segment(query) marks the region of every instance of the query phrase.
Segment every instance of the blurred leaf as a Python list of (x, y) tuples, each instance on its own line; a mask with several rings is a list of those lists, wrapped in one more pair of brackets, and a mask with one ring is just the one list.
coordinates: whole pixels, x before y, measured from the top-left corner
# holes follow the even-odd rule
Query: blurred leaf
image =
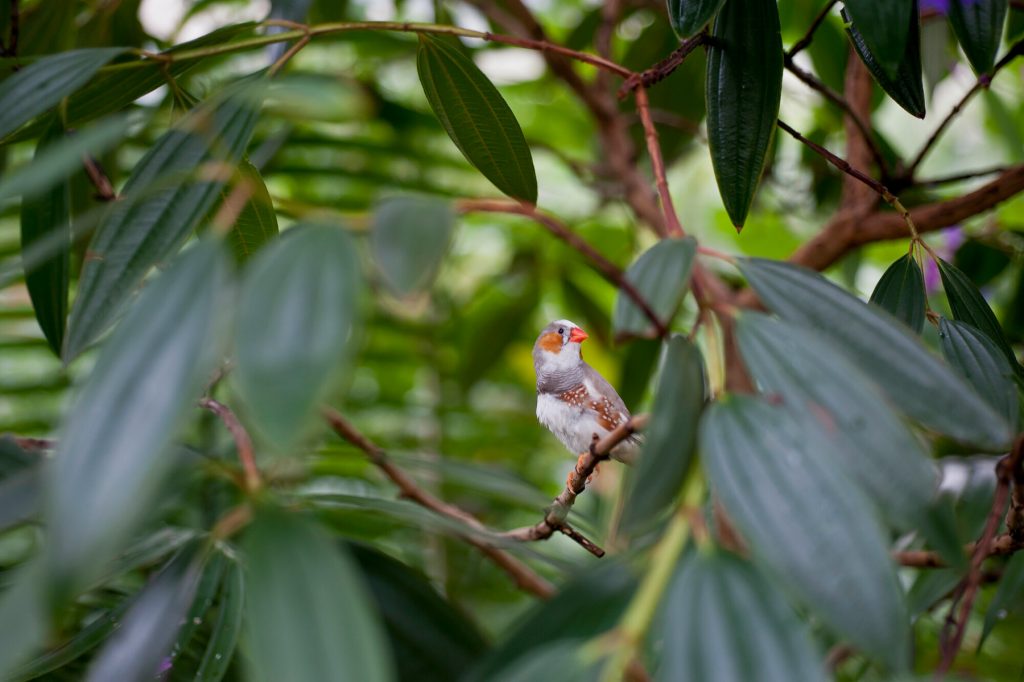
[(220, 304), (228, 283), (224, 255), (218, 242), (203, 242), (182, 256), (168, 271), (148, 286), (102, 350), (90, 377), (81, 389), (63, 426), (50, 477), (48, 567), (58, 605), (97, 578), (156, 502), (161, 483), (173, 464), (167, 449), (182, 419), (191, 409), (219, 356), (218, 320), (224, 311)]
[(258, 116), (259, 80), (242, 80), (226, 93), (198, 107), (157, 140), (135, 167), (122, 193), (125, 197), (115, 204), (110, 214), (94, 235), (82, 271), (70, 320), (64, 355), (67, 361), (74, 359), (110, 325), (121, 307), (152, 266), (172, 256), (218, 199), (222, 181), (201, 180), (193, 175), (199, 166), (210, 162), (236, 163), (243, 154)]
[(388, 633), (398, 669), (398, 679), (421, 682), (456, 680), (488, 649), (487, 644), (476, 626), (451, 603), (440, 596), (422, 575), (396, 560), (371, 548), (355, 544), (349, 546), (353, 557), (361, 568)]
[(180, 627), (176, 629), (176, 636), (172, 639), (173, 645), (165, 648), (172, 666), (178, 661), (178, 657), (187, 646), (201, 625), (204, 617), (210, 609), (219, 590), (227, 565), (232, 562), (222, 551), (211, 551), (208, 558), (201, 567), (201, 572), (194, 587), (187, 611), (180, 620)]
[(781, 96), (783, 57), (777, 6), (775, 0), (730, 0), (719, 13), (712, 31), (714, 41), (708, 49), (706, 88), (708, 142), (719, 191), (732, 223), (738, 230), (742, 228), (758, 186), (776, 126)]
[(913, 22), (913, 26), (918, 26), (918, 9), (916, 0), (912, 3), (905, 0), (845, 0), (844, 11), (849, 13), (851, 21), (856, 24), (866, 50), (884, 74), (894, 78), (911, 48), (907, 47), (918, 39), (914, 28), (909, 33), (904, 29)]
[(225, 575), (219, 601), (217, 618), (213, 625), (212, 633), (194, 678), (195, 682), (220, 682), (232, 661), (242, 627), (243, 612), (245, 601), (245, 590), (244, 573), (236, 561), (229, 561)]
[(549, 678), (553, 670), (558, 672), (558, 682), (597, 682), (600, 670), (598, 661), (586, 661), (581, 651), (586, 643), (583, 639), (562, 638), (533, 648), (521, 657), (513, 660), (508, 666), (494, 672), (487, 682), (533, 682)]
[(838, 92), (843, 92), (846, 67), (849, 55), (849, 47), (843, 31), (831, 17), (820, 24), (807, 51), (811, 59), (815, 72), (827, 86)]
[(662, 346), (660, 339), (638, 339), (629, 344), (625, 350), (625, 356), (622, 362), (619, 381), (614, 384), (618, 389), (620, 396), (631, 411), (636, 411), (646, 391), (652, 375), (657, 366)]
[(864, 303), (814, 272), (791, 264), (758, 259), (742, 259), (739, 267), (764, 304), (784, 319), (812, 328), (843, 350), (865, 374), (877, 383), (886, 395), (908, 415), (939, 432), (993, 451), (1005, 450), (1012, 436), (1007, 423), (970, 389), (963, 379), (931, 354), (909, 330), (882, 310)]
[(981, 75), (989, 73), (993, 66), (1003, 33), (1003, 26), (1007, 15), (1008, 5), (1007, 0), (948, 0), (948, 17), (959, 42), (976, 74)]
[(1006, 160), (1012, 163), (1018, 163), (1024, 160), (1024, 133), (1018, 116), (1008, 103), (998, 94), (990, 89), (981, 90), (981, 97), (985, 107), (987, 128), (996, 134), (999, 140), (1001, 150)]
[(777, 587), (753, 565), (732, 554), (719, 550), (695, 552), (681, 563), (663, 601), (660, 632), (664, 634), (664, 652), (656, 680), (714, 680), (718, 682), (742, 682), (792, 680), (810, 682), (827, 679), (823, 657), (818, 652), (807, 628), (781, 596)]
[(870, 298), (871, 302), (886, 310), (896, 318), (906, 323), (909, 328), (919, 334), (923, 331), (926, 303), (923, 273), (915, 259), (908, 253), (893, 263), (880, 278)]
[(752, 312), (744, 312), (737, 321), (736, 334), (745, 365), (762, 390), (769, 395), (780, 395), (784, 406), (795, 413), (811, 415), (838, 433), (841, 444), (841, 462), (848, 475), (886, 512), (887, 519), (904, 530), (915, 528), (933, 498), (937, 482), (937, 471), (926, 450), (873, 383), (868, 380), (854, 364), (838, 353), (821, 337), (810, 331)]
[(172, 644), (186, 614), (201, 578), (205, 551), (201, 548), (192, 547), (182, 551), (154, 578), (150, 581), (133, 602), (116, 631), (90, 666), (87, 682), (106, 682), (110, 680), (129, 682), (141, 682), (154, 679), (164, 659), (169, 657)]
[(667, 7), (669, 19), (673, 29), (680, 39), (690, 38), (706, 26), (723, 5), (726, 0), (667, 0)]
[(7, 680), (9, 672), (31, 656), (32, 652), (44, 645), (48, 635), (49, 625), (46, 614), (43, 572), (39, 561), (31, 561), (18, 567), (5, 576), (6, 588), (0, 596), (0, 679)]
[(869, 503), (843, 474), (836, 460), (835, 440), (807, 420), (752, 397), (734, 396), (715, 404), (707, 411), (700, 431), (708, 478), (726, 510), (752, 548), (754, 557), (770, 568), (773, 575), (828, 625), (870, 656), (899, 671), (907, 667), (910, 641), (905, 603), (885, 539)]
[(971, 281), (980, 287), (989, 283), (1004, 271), (1011, 263), (1011, 256), (1006, 250), (977, 239), (968, 239), (956, 250), (953, 263)]
[(514, 114), (497, 89), (462, 50), (443, 37), (421, 34), (417, 56), (417, 69), (424, 92), (432, 109), (452, 140), (470, 163), (500, 190), (511, 197), (533, 204), (537, 202), (537, 182), (530, 149)]
[(683, 337), (676, 335), (668, 343), (652, 408), (650, 425), (645, 434), (644, 446), (626, 496), (620, 524), (626, 534), (647, 527), (676, 497), (681, 491), (696, 449), (698, 421), (705, 402), (705, 382), (704, 361), (699, 349)]
[[(697, 246), (696, 242), (691, 236), (679, 239), (671, 238), (662, 239), (638, 258), (625, 273), (625, 278), (639, 293), (660, 321), (667, 327), (685, 295)], [(617, 340), (636, 336), (651, 338), (657, 335), (657, 331), (649, 319), (627, 294), (620, 290), (617, 295), (613, 317), (613, 327)]]
[(947, 568), (921, 570), (907, 594), (908, 608), (912, 618), (916, 620), (939, 601), (953, 590), (962, 578), (962, 574), (955, 570)]
[(980, 652), (988, 636), (999, 622), (1005, 619), (1010, 612), (1021, 607), (1024, 594), (1024, 554), (1018, 552), (1012, 555), (1007, 562), (995, 593), (988, 605), (985, 615), (983, 629), (978, 641), (976, 653)]
[(38, 515), (41, 505), (43, 476), (42, 463), (32, 467), (26, 468), (0, 479), (0, 532), (30, 521)]
[[(240, 180), (250, 183), (252, 194), (239, 214), (227, 236), (227, 242), (238, 263), (244, 263), (266, 244), (279, 234), (279, 229), (276, 214), (270, 194), (258, 170), (249, 160), (245, 159), (239, 164)], [(221, 189), (221, 201), (227, 200), (227, 191)]]
[(104, 65), (126, 49), (117, 47), (66, 51), (45, 57), (20, 70), (0, 83), (0, 139), (5, 138), (25, 123), (56, 105), (62, 99), (82, 86)]
[[(854, 22), (847, 25), (847, 31), (856, 52), (881, 87), (896, 103), (913, 116), (924, 119), (926, 111), (922, 75), (921, 56), (920, 23), (917, 0), (910, 2), (876, 2), (872, 0), (860, 0), (864, 5), (886, 8), (912, 9), (909, 16), (904, 15), (900, 25), (909, 26), (909, 31), (898, 30), (905, 53), (890, 64), (879, 58), (869, 39), (861, 30), (862, 22), (853, 14), (849, 2), (844, 6), (843, 17), (847, 19), (846, 12), (850, 11)], [(897, 30), (891, 25), (880, 29), (878, 25), (867, 23), (869, 34), (879, 30)]]
[(1004, 355), (988, 337), (967, 323), (940, 318), (939, 334), (942, 351), (948, 362), (968, 380), (979, 396), (984, 399), (1013, 426), (1017, 425), (1019, 418), (1019, 399), (1013, 369)]
[(1015, 5), (1011, 5), (1006, 24), (1006, 39), (1008, 43), (1012, 44), (1024, 37), (1024, 9)]
[(971, 325), (986, 335), (999, 349), (1009, 361), (1014, 371), (1020, 373), (1021, 369), (1014, 352), (1008, 342), (996, 317), (978, 288), (962, 271), (946, 261), (939, 259), (938, 265), (945, 292), (955, 319)]
[(332, 385), (351, 350), (348, 343), (357, 320), (357, 306), (361, 280), (358, 260), (350, 239), (340, 226), (304, 224), (292, 228), (281, 238), (272, 243), (249, 264), (239, 298), (236, 332), (236, 365), (232, 378), (246, 407), (253, 417), (254, 426), (281, 450), (291, 445)]
[(383, 200), (375, 207), (370, 241), (374, 256), (387, 282), (398, 295), (403, 296), (429, 289), (437, 275), (448, 247), (456, 216), (449, 201), (427, 196), (399, 196)]
[(321, 682), (325, 680), (372, 682), (392, 679), (391, 665), (384, 636), (358, 572), (346, 554), (316, 525), (278, 510), (266, 508), (260, 511), (244, 539), (247, 580), (245, 619), (246, 647), (250, 680), (258, 681)]

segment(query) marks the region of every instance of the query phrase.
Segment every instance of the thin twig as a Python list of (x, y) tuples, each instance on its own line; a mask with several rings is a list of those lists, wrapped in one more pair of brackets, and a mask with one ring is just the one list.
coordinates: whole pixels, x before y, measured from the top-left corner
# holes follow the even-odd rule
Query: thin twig
[(554, 595), (554, 588), (525, 564), (503, 550), (492, 546), (478, 536), (479, 533), (492, 534), (483, 524), (469, 513), (454, 505), (445, 502), (423, 489), (407, 474), (393, 463), (384, 451), (361, 433), (336, 410), (324, 407), (323, 416), (331, 427), (339, 436), (364, 452), (369, 460), (399, 489), (401, 496), (440, 515), (459, 521), (477, 533), (467, 533), (461, 536), (468, 543), (475, 547), (513, 578), (517, 586), (541, 598), (547, 599)]
[(310, 42), (310, 36), (307, 34), (301, 38), (284, 52), (268, 69), (268, 75), (273, 76), (277, 74), (284, 65)]
[[(906, 550), (892, 553), (894, 561), (903, 566), (913, 568), (944, 568), (949, 566), (939, 552), (926, 550)], [(997, 535), (992, 541), (987, 552), (987, 557), (1011, 555), (1024, 548), (1024, 541), (1015, 540), (1010, 533)], [(964, 555), (973, 555), (977, 547), (977, 542), (971, 542), (964, 547)]]
[(209, 397), (204, 397), (199, 402), (200, 407), (209, 410), (220, 418), (230, 432), (235, 443), (238, 456), (244, 471), (244, 487), (250, 493), (259, 490), (262, 484), (260, 474), (256, 462), (252, 440), (244, 427), (229, 407)]
[(798, 53), (809, 46), (813, 39), (813, 35), (826, 18), (838, 0), (829, 0), (826, 4), (815, 18), (809, 28), (806, 34), (789, 49), (786, 53), (786, 57), (791, 59)]
[(710, 41), (707, 33), (703, 32), (683, 41), (669, 56), (640, 73), (636, 73), (628, 77), (618, 89), (618, 98), (623, 99), (631, 92), (641, 88), (647, 88), (663, 80), (673, 73), (685, 60), (690, 53), (698, 47), (706, 44)]
[(117, 196), (112, 183), (97, 160), (90, 156), (83, 157), (83, 166), (87, 176), (96, 190), (96, 199), (105, 202), (116, 200)]
[(674, 207), (667, 182), (665, 167), (659, 143), (657, 130), (651, 118), (648, 96), (645, 87), (640, 86), (635, 89), (636, 106), (645, 132), (645, 139), (665, 217), (669, 237), (683, 237), (685, 233), (681, 225)]
[(10, 435), (4, 436), (10, 438), (20, 449), (28, 451), (51, 450), (56, 449), (56, 441), (49, 439), (29, 437), (25, 437)]
[(13, 57), (17, 56), (20, 31), (20, 17), (19, 0), (10, 0), (9, 29), (9, 44), (3, 51), (3, 56)]
[(1009, 168), (1005, 166), (994, 167), (964, 172), (962, 173), (915, 181), (914, 184), (919, 187), (934, 187), (946, 184), (951, 184), (981, 177), (1003, 173)]

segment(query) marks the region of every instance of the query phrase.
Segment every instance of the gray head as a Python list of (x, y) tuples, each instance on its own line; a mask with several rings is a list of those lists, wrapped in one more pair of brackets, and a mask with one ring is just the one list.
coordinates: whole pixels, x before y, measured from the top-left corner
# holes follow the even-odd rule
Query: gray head
[(579, 326), (568, 320), (556, 320), (547, 325), (538, 336), (533, 349), (533, 357), (537, 381), (537, 391), (556, 392), (570, 389), (582, 382), (584, 365), (582, 361), (580, 344), (589, 337)]

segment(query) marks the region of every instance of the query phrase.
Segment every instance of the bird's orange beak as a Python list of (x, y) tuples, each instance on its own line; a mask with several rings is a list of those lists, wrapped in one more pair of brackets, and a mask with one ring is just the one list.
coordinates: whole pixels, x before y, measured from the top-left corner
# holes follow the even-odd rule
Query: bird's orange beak
[(576, 342), (580, 343), (589, 338), (587, 333), (579, 327), (574, 327), (571, 331), (569, 339), (570, 342)]

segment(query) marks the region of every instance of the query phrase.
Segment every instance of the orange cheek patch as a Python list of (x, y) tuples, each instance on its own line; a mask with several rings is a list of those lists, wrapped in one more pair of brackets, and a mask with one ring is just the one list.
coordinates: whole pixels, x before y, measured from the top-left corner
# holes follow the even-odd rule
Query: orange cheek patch
[(540, 340), (540, 347), (547, 351), (558, 354), (562, 347), (562, 336), (554, 332), (550, 332), (543, 335)]

